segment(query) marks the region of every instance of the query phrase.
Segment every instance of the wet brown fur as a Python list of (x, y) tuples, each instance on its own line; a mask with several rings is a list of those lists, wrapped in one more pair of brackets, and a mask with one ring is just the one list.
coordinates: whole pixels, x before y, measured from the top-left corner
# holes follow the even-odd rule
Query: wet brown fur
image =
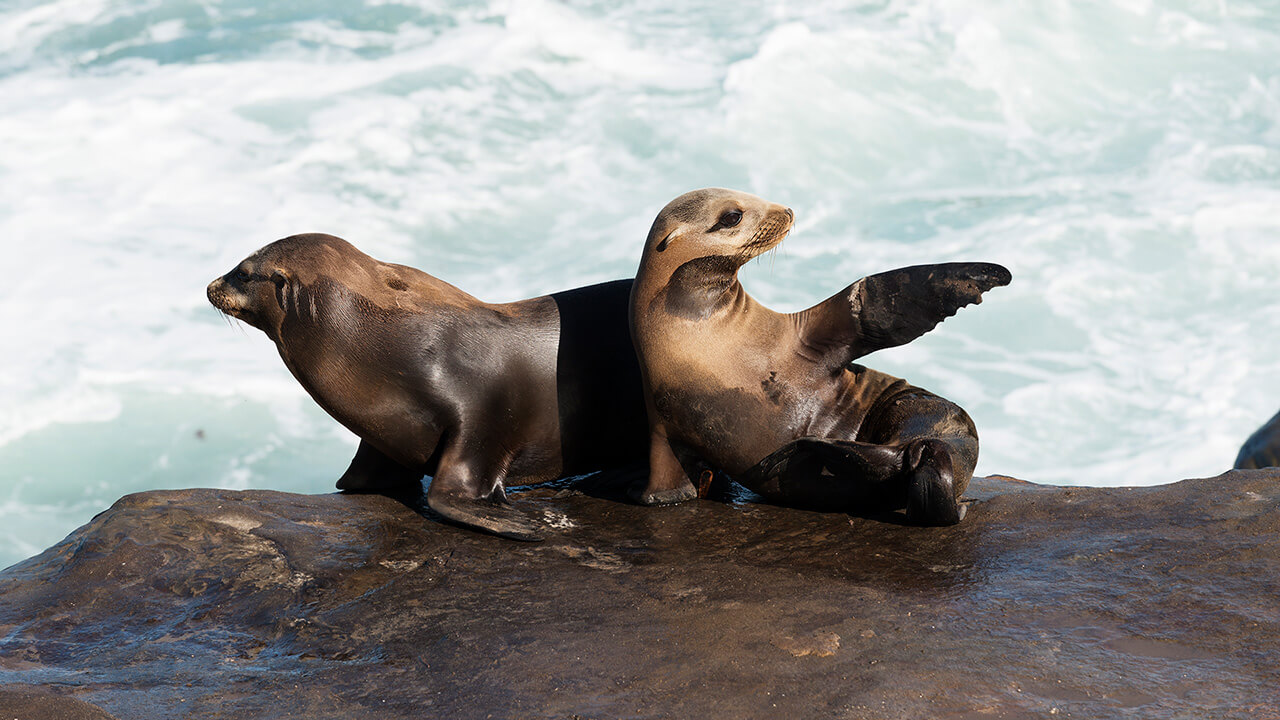
[[(968, 415), (957, 405), (886, 374), (850, 363), (870, 345), (889, 346), (916, 337), (961, 305), (975, 301), (988, 286), (1009, 281), (999, 274), (973, 282), (949, 265), (936, 274), (915, 269), (893, 281), (926, 279), (939, 290), (918, 299), (930, 317), (915, 319), (910, 286), (900, 309), (906, 321), (885, 312), (858, 314), (860, 301), (881, 308), (880, 283), (855, 284), (820, 305), (798, 313), (780, 314), (761, 305), (742, 288), (735, 273), (745, 262), (778, 245), (792, 229), (791, 210), (748, 194), (715, 188), (695, 191), (674, 200), (656, 218), (647, 239), (631, 298), (631, 328), (641, 367), (651, 434), (649, 482), (639, 496), (644, 503), (677, 502), (695, 495), (690, 478), (701, 464), (710, 464), (774, 500), (804, 504), (860, 501), (870, 497), (901, 507), (902, 491), (888, 487), (911, 465), (907, 446), (919, 438), (940, 441), (953, 462), (957, 497), (970, 479), (978, 453), (977, 433)], [(872, 477), (818, 479), (804, 486), (780, 484), (757, 467), (774, 453), (804, 437), (838, 442), (843, 452), (869, 456)], [(722, 227), (726, 212), (742, 212), (741, 221), (733, 228)]]
[(537, 526), (503, 505), (504, 487), (545, 481), (564, 476), (644, 461), (644, 417), (636, 363), (625, 323), (630, 281), (617, 281), (513, 303), (488, 304), (418, 269), (375, 260), (338, 237), (314, 234), (289, 237), (264, 247), (208, 286), (208, 297), (217, 308), (260, 329), (274, 341), (287, 367), (324, 410), (361, 438), (360, 449), (338, 486), (347, 490), (377, 490), (406, 486), (432, 475), (427, 504), (447, 518), (517, 539), (537, 539)]

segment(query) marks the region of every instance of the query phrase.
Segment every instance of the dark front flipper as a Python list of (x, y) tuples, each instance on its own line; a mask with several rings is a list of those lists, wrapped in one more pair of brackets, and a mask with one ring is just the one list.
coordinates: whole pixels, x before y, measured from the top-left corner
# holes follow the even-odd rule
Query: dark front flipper
[(336, 486), (339, 490), (351, 492), (401, 492), (410, 490), (421, 491), (421, 481), (425, 474), (423, 469), (412, 469), (400, 464), (372, 446), (367, 441), (361, 440), (355, 456), (346, 471), (337, 482)]
[(633, 500), (640, 504), (650, 506), (675, 504), (699, 497), (698, 489), (691, 482), (682, 464), (671, 447), (663, 430), (659, 428), (651, 431), (649, 473), (643, 486), (635, 486), (630, 494)]
[(525, 541), (538, 541), (544, 538), (543, 526), (507, 503), (502, 485), (507, 460), (493, 454), (496, 443), (459, 441), (448, 447), (442, 456), (427, 493), (427, 503), (430, 508), (452, 522), (511, 539)]
[(989, 263), (946, 263), (906, 267), (866, 277), (820, 304), (796, 314), (802, 350), (813, 359), (835, 368), (878, 350), (905, 344), (924, 334), (966, 305), (980, 303), (982, 294), (994, 287), (1006, 285), (1011, 281), (1011, 273), (1002, 266)]
[(543, 540), (545, 536), (541, 525), (510, 505), (504, 500), (477, 500), (430, 492), (427, 497), (428, 507), (450, 521), (464, 526), (485, 531), (505, 538), (522, 541), (534, 542)]

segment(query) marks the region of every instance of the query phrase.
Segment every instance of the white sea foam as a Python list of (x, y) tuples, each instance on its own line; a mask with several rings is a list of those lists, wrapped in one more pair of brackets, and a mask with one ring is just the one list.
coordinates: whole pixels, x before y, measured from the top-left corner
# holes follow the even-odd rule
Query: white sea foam
[(1081, 484), (1154, 483), (1224, 470), (1241, 441), (1278, 406), (1280, 241), (1280, 12), (1264, 2), (968, 3), (955, 0), (883, 0), (845, 4), (565, 4), (543, 0), (415, 6), (384, 2), (250, 6), (228, 0), (193, 4), (108, 0), (16, 2), (0, 10), (0, 219), (6, 276), (0, 287), (0, 509), (0, 564), (44, 547), (126, 491), (188, 485), (328, 490), (355, 442), (307, 399), (258, 330), (224, 322), (204, 299), (204, 284), (259, 246), (290, 233), (319, 230), (344, 236), (376, 256), (421, 267), (486, 299), (509, 300), (631, 274), (652, 215), (675, 194), (706, 184), (744, 188), (795, 207), (798, 227), (781, 249), (743, 272), (748, 290), (780, 310), (807, 307), (864, 274), (913, 263), (977, 259), (1007, 264), (1016, 280), (915, 343), (866, 360), (961, 402), (974, 415), (984, 442), (979, 472)]

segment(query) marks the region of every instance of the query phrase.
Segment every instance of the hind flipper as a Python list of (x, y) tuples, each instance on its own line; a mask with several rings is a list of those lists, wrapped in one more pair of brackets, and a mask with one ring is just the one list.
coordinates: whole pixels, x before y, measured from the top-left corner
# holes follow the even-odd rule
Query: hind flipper
[(966, 507), (960, 503), (957, 494), (952, 460), (947, 445), (938, 439), (925, 439), (909, 443), (906, 458), (910, 474), (907, 481), (907, 496), (906, 512), (908, 520), (915, 525), (946, 526), (958, 524), (966, 515)]
[(737, 480), (750, 489), (777, 503), (830, 511), (883, 512), (906, 507), (908, 521), (914, 524), (942, 526), (958, 524), (965, 514), (965, 507), (959, 503), (950, 445), (938, 438), (917, 438), (904, 443), (876, 444), (819, 438), (801, 438), (772, 453)]
[(771, 501), (786, 505), (836, 511), (893, 505), (896, 500), (890, 480), (901, 473), (903, 458), (901, 449), (895, 446), (807, 437), (789, 443), (765, 458), (735, 480)]

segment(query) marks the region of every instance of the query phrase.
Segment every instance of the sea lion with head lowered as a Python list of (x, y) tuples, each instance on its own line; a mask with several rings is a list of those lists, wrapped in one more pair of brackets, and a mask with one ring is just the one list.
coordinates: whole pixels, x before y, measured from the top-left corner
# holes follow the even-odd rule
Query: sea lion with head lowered
[(430, 474), (427, 505), (449, 520), (514, 539), (539, 540), (538, 525), (506, 503), (504, 487), (644, 462), (646, 426), (637, 365), (626, 322), (631, 281), (619, 280), (512, 303), (488, 304), (420, 270), (376, 260), (339, 238), (319, 233), (288, 237), (261, 248), (207, 288), (213, 306), (261, 330), (274, 341), (287, 367), (323, 409), (362, 439), (354, 459), (337, 484), (343, 490), (369, 490), (411, 486)]
[(958, 500), (976, 465), (978, 441), (973, 422), (959, 406), (902, 380), (852, 363), (869, 352), (910, 342), (965, 305), (980, 302), (982, 293), (1012, 279), (1005, 267), (984, 263), (954, 263), (904, 268), (864, 278), (812, 308), (791, 315), (774, 312), (755, 301), (738, 283), (737, 272), (744, 263), (779, 244), (793, 226), (792, 210), (742, 192), (706, 188), (677, 197), (658, 214), (647, 239), (631, 298), (631, 327), (640, 362), (650, 426), (650, 477), (639, 498), (648, 505), (676, 502), (696, 496), (689, 472), (710, 465), (773, 501), (832, 509), (883, 510), (906, 507), (909, 520), (921, 524), (954, 524), (964, 515)]

